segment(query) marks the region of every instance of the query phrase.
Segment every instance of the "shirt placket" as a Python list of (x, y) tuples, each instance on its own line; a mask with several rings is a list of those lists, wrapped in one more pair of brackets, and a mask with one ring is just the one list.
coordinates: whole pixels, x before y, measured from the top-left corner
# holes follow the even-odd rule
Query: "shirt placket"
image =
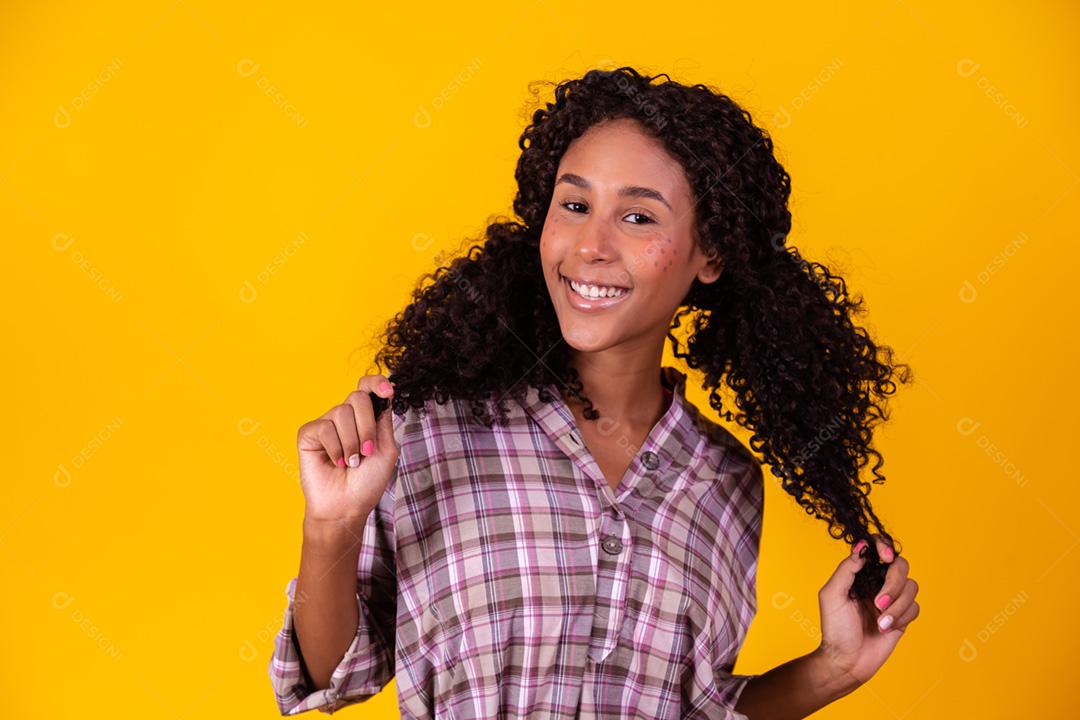
[(600, 549), (597, 560), (597, 580), (593, 627), (590, 641), (589, 656), (594, 662), (602, 662), (611, 653), (617, 642), (625, 611), (625, 601), (630, 569), (630, 561), (632, 549), (630, 531), (627, 519), (621, 512), (610, 507), (602, 514), (599, 529)]
[[(602, 515), (599, 528), (600, 550), (597, 561), (598, 573), (593, 629), (590, 641), (589, 658), (598, 663), (606, 659), (617, 644), (625, 616), (627, 588), (629, 584), (633, 546), (629, 517), (633, 517), (637, 499), (633, 490), (640, 478), (640, 473), (651, 476), (660, 464), (660, 457), (652, 450), (645, 450), (636, 458), (641, 468), (633, 467), (639, 478), (630, 478), (628, 486), (622, 487), (617, 498), (610, 492), (603, 492), (603, 498), (610, 498)], [(605, 484), (602, 490), (609, 491), (610, 487)]]
[(626, 486), (620, 485), (618, 495), (610, 486), (579, 437), (570, 430), (571, 421), (551, 408), (547, 413), (540, 413), (541, 421), (556, 444), (595, 485), (600, 510), (597, 534), (598, 546), (596, 553), (596, 593), (592, 631), (589, 644), (588, 658), (595, 663), (603, 662), (611, 653), (617, 644), (625, 616), (626, 599), (630, 576), (633, 546), (629, 518), (633, 517), (637, 502), (633, 490), (640, 477), (654, 477), (661, 462), (659, 455), (652, 450), (645, 450), (638, 455), (632, 468), (639, 478), (627, 478)]
[[(616, 646), (624, 615), (625, 602), (631, 566), (632, 541), (628, 518), (610, 486), (599, 472), (599, 467), (590, 458), (580, 439), (572, 431), (564, 436), (572, 450), (571, 457), (587, 477), (591, 478), (596, 485), (600, 511), (597, 532), (598, 548), (596, 554), (597, 575), (593, 621), (588, 656), (593, 662), (602, 662)], [(628, 493), (624, 488), (619, 497), (624, 498)], [(650, 461), (656, 454), (647, 452)]]

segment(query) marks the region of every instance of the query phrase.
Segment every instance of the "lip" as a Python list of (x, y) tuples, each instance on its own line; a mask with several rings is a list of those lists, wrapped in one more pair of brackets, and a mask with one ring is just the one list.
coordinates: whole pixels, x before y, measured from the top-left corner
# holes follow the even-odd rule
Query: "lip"
[(568, 278), (560, 275), (560, 282), (564, 286), (566, 295), (571, 306), (578, 310), (586, 312), (603, 310), (619, 304), (628, 299), (633, 290), (628, 288), (626, 293), (620, 297), (608, 298), (586, 299), (581, 296), (572, 289)]

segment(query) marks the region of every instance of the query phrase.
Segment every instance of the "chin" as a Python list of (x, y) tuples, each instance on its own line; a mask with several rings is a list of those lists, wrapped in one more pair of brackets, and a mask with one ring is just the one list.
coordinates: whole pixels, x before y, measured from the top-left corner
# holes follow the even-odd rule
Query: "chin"
[(573, 323), (568, 326), (564, 324), (561, 329), (564, 341), (572, 348), (579, 352), (597, 352), (612, 347), (615, 343), (611, 342), (608, 332), (598, 329), (587, 324)]

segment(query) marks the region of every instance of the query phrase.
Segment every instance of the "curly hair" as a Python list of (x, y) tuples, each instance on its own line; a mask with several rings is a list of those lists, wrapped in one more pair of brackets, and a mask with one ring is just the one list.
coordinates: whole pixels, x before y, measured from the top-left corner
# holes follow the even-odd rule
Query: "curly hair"
[[(735, 101), (706, 84), (682, 85), (664, 73), (651, 77), (627, 66), (612, 70), (592, 69), (579, 78), (556, 84), (553, 101), (535, 109), (519, 140), (514, 218), (489, 217), (483, 241), (418, 280), (411, 303), (391, 320), (381, 334), (375, 361), (396, 384), (391, 409), (400, 415), (432, 398), (440, 404), (452, 397), (468, 401), (477, 422), (505, 421), (505, 397), (523, 398), (528, 386), (536, 387), (545, 403), (554, 399), (544, 388), (555, 380), (586, 405), (585, 418), (598, 417), (571, 362), (572, 350), (563, 338), (541, 268), (539, 243), (561, 158), (573, 140), (600, 121), (633, 118), (681, 163), (694, 196), (694, 224), (703, 250), (723, 257), (723, 272), (713, 283), (694, 282), (677, 310), (667, 335), (675, 356), (703, 374), (711, 406), (724, 418), (751, 430), (749, 444), (805, 511), (828, 523), (830, 535), (851, 544), (867, 539), (869, 560), (856, 577), (849, 597), (867, 599), (879, 591), (887, 567), (881, 562), (871, 535), (875, 533), (901, 551), (870, 506), (870, 483), (860, 479), (860, 470), (873, 458), (872, 483), (884, 483), (881, 454), (871, 446), (873, 425), (888, 418), (885, 399), (911, 378), (910, 366), (892, 363), (892, 349), (875, 343), (852, 319), (864, 312), (862, 296), (850, 297), (845, 281), (823, 264), (806, 260), (788, 243), (790, 177), (774, 155), (772, 140)], [(722, 382), (733, 392), (735, 414), (721, 401)], [(689, 336), (683, 348), (676, 336), (686, 319)]]

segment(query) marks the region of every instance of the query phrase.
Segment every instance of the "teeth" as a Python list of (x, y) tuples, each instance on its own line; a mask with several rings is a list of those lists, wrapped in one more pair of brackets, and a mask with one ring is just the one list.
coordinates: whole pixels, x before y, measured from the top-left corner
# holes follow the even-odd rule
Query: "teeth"
[(570, 280), (568, 282), (574, 291), (585, 298), (590, 299), (613, 297), (619, 297), (626, 294), (628, 291), (622, 288), (608, 287), (580, 284)]

